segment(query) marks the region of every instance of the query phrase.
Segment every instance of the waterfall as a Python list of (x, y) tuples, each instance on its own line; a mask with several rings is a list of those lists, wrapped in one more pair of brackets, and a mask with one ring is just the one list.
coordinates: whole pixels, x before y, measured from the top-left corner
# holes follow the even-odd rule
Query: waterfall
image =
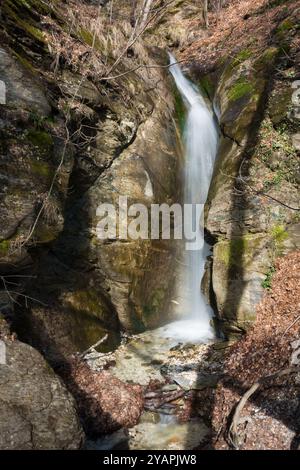
[[(218, 144), (218, 133), (212, 112), (208, 107), (204, 99), (196, 88), (183, 74), (174, 57), (170, 53), (170, 70), (185, 105), (187, 113), (184, 135), (185, 159), (184, 186), (184, 204), (204, 204), (207, 198)], [(178, 293), (179, 299), (179, 308), (181, 315), (184, 319), (170, 324), (165, 327), (165, 335), (176, 338), (180, 341), (202, 342), (213, 338), (214, 334), (210, 322), (212, 315), (212, 311), (201, 292), (201, 281), (204, 274), (205, 261), (209, 253), (209, 248), (204, 240), (203, 209), (195, 221), (200, 241), (198, 250), (184, 250), (180, 284)], [(190, 225), (193, 220), (188, 220)]]

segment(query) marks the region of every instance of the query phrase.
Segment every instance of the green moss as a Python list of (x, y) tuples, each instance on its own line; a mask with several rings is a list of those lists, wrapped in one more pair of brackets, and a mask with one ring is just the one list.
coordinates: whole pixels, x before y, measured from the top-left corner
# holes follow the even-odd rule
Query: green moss
[(214, 84), (211, 79), (208, 75), (206, 75), (199, 80), (199, 86), (202, 90), (203, 92), (207, 94), (209, 98), (212, 98), (214, 94), (215, 88)]
[(8, 254), (10, 246), (10, 242), (7, 240), (2, 240), (4, 241), (0, 242), (0, 256), (4, 256)]
[(251, 261), (253, 252), (258, 249), (261, 243), (262, 237), (250, 234), (247, 234), (240, 237), (235, 237), (231, 239), (218, 242), (215, 246), (214, 257), (215, 255), (217, 260), (222, 262), (228, 268), (232, 266), (240, 266), (245, 263), (247, 263), (248, 258)]
[(27, 20), (22, 17), (22, 12), (18, 11), (18, 6), (7, 0), (2, 7), (3, 12), (13, 20), (15, 24), (30, 36), (34, 39), (40, 42), (45, 43), (45, 38), (42, 31), (32, 24), (30, 19)]
[(279, 51), (278, 47), (271, 47), (267, 49), (258, 57), (258, 58), (255, 62), (254, 66), (257, 71), (261, 68), (266, 68), (266, 66), (272, 66), (275, 60), (278, 55)]
[(286, 230), (284, 226), (282, 225), (276, 225), (272, 227), (271, 231), (271, 235), (273, 240), (276, 244), (280, 244), (289, 237)]
[(67, 295), (66, 298), (66, 303), (74, 310), (85, 314), (91, 317), (96, 317), (101, 320), (106, 320), (107, 313), (107, 308), (103, 305), (102, 300), (100, 295), (97, 291), (92, 289), (86, 290), (78, 290)]
[(165, 295), (165, 290), (161, 288), (156, 288), (152, 293), (150, 300), (148, 304), (143, 306), (143, 312), (146, 318), (156, 314), (160, 313), (162, 306), (163, 301), (164, 303)]
[(17, 0), (9, 1), (11, 0), (6, 0), (6, 3), (12, 4), (15, 9), (18, 10), (22, 11), (23, 10), (27, 10), (31, 15), (33, 11), (35, 11), (42, 14), (47, 14), (51, 12), (52, 8), (57, 1), (58, 0), (49, 0), (46, 2), (42, 0)]
[(35, 236), (39, 243), (48, 243), (52, 241), (56, 238), (58, 234), (58, 230), (57, 228), (48, 226), (42, 223), (40, 223), (36, 229)]
[(246, 243), (244, 237), (240, 237), (236, 238), (232, 238), (229, 243), (228, 241), (220, 242), (218, 245), (218, 259), (224, 263), (227, 266), (237, 263), (241, 264), (241, 258), (243, 255), (246, 247)]
[(178, 123), (179, 127), (181, 131), (182, 132), (184, 128), (186, 115), (185, 105), (184, 104), (180, 94), (176, 88), (174, 88), (175, 102), (175, 109), (176, 119)]
[(281, 35), (285, 33), (287, 31), (289, 31), (294, 28), (295, 24), (290, 20), (292, 19), (286, 19), (280, 24), (276, 31), (277, 35), (279, 33)]
[(32, 129), (28, 131), (27, 135), (27, 139), (28, 139), (30, 143), (44, 151), (48, 151), (52, 149), (53, 145), (53, 139), (51, 135), (45, 131), (42, 130)]
[(236, 101), (246, 95), (250, 94), (254, 92), (254, 88), (252, 83), (248, 82), (245, 78), (240, 78), (240, 79), (236, 81), (234, 85), (228, 90), (228, 99), (231, 101)]
[(14, 53), (15, 58), (19, 61), (22, 66), (28, 70), (33, 74), (37, 73), (36, 72), (36, 71), (29, 61), (25, 58), (21, 56), (15, 52)]
[(288, 238), (288, 234), (284, 225), (275, 225), (270, 229), (270, 234), (272, 241), (273, 256), (275, 258), (282, 255), (283, 250), (284, 246), (284, 241)]
[(110, 331), (106, 329), (98, 318), (89, 316), (80, 311), (72, 311), (72, 312), (65, 313), (70, 316), (71, 329), (70, 327), (70, 335), (74, 343), (77, 347), (79, 351), (84, 351), (97, 342), (106, 335), (108, 335), (108, 339), (96, 349), (104, 353), (114, 350), (120, 343), (120, 335), (118, 331)]
[(86, 44), (90, 46), (90, 47), (94, 47), (95, 49), (99, 49), (101, 48), (101, 44), (98, 36), (95, 36), (94, 38), (94, 33), (86, 29), (82, 28), (80, 29), (79, 29), (77, 33), (79, 38), (80, 39)]
[(280, 51), (284, 53), (288, 52), (290, 48), (290, 44), (291, 36), (290, 32), (294, 30), (299, 28), (299, 25), (297, 25), (290, 19), (285, 19), (278, 27), (276, 31), (275, 35), (279, 44)]
[(252, 52), (248, 49), (243, 49), (245, 50), (242, 50), (237, 54), (233, 60), (232, 65), (234, 67), (238, 66), (239, 65), (248, 59), (252, 56)]
[(1, 5), (2, 11), (16, 26), (24, 31), (28, 35), (37, 41), (41, 43), (46, 43), (45, 37), (38, 24), (34, 18), (39, 14), (45, 15), (52, 11), (52, 7), (51, 3), (47, 5), (47, 3), (39, 0), (4, 0), (3, 4)]
[(46, 178), (50, 178), (53, 174), (53, 170), (48, 163), (42, 162), (43, 161), (32, 160), (30, 163), (30, 168), (33, 173), (41, 177)]
[(266, 274), (266, 276), (261, 285), (265, 289), (270, 289), (272, 284), (272, 279), (275, 272), (275, 267), (271, 266), (269, 270)]

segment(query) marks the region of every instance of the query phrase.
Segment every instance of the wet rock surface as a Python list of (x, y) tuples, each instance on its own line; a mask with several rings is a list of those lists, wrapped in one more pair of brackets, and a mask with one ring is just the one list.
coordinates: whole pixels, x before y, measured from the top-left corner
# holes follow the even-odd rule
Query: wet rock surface
[[(187, 423), (179, 423), (163, 424), (159, 426), (154, 424), (144, 423), (138, 425), (130, 430), (129, 433), (128, 445), (130, 449), (135, 450), (143, 449), (148, 450), (191, 450), (200, 445), (209, 435), (209, 428), (205, 425), (203, 421), (197, 420), (192, 420)], [(151, 441), (149, 438), (151, 435)]]
[[(203, 417), (203, 409), (200, 402), (196, 406), (196, 395), (203, 390), (213, 392), (220, 378), (222, 369), (222, 350), (215, 349), (213, 344), (184, 345), (163, 336), (164, 329), (159, 329), (137, 335), (121, 346), (113, 353), (105, 354), (93, 352), (86, 355), (85, 360), (93, 370), (101, 375), (104, 367), (111, 375), (116, 377), (131, 387), (135, 384), (140, 384), (143, 391), (143, 406), (144, 410), (135, 426), (88, 443), (88, 448), (107, 449), (119, 448), (140, 449), (162, 449), (175, 450), (192, 449), (201, 445), (206, 442), (210, 434), (210, 429)], [(189, 411), (192, 403), (194, 408), (193, 413)]]
[[(166, 62), (165, 53), (153, 47), (147, 47), (139, 40), (133, 47), (133, 56), (124, 54), (121, 65), (126, 72), (120, 83), (102, 81), (108, 57), (102, 57), (106, 48), (99, 36), (93, 48), (86, 25), (99, 14), (107, 28), (113, 27), (105, 8), (99, 10), (95, 5), (82, 3), (73, 35), (66, 33), (73, 21), (71, 12), (77, 10), (76, 2), (48, 5), (40, 1), (18, 2), (12, 7), (10, 0), (4, 0), (2, 13), (0, 81), (6, 92), (0, 111), (0, 165), (1, 177), (0, 200), (0, 253), (1, 275), (29, 275), (18, 279), (19, 284), (13, 295), (21, 305), (20, 309), (7, 297), (3, 305), (9, 304), (9, 315), (16, 318), (14, 326), (22, 340), (31, 343), (45, 354), (53, 364), (80, 350), (84, 350), (108, 332), (111, 349), (118, 344), (120, 329), (136, 332), (159, 325), (163, 311), (168, 317), (175, 273), (174, 266), (176, 244), (146, 240), (120, 240), (115, 236), (107, 243), (97, 237), (97, 226), (101, 218), (96, 214), (100, 203), (112, 203), (118, 212), (118, 196), (127, 196), (129, 205), (138, 202), (150, 207), (151, 203), (173, 202), (179, 198), (178, 179), (181, 155), (175, 120), (175, 102), (166, 70), (156, 67), (132, 72), (138, 58), (145, 64)], [(129, 23), (120, 19), (116, 41), (126, 41)], [(109, 61), (116, 60), (112, 49)], [(128, 9), (127, 1), (120, 8)]]

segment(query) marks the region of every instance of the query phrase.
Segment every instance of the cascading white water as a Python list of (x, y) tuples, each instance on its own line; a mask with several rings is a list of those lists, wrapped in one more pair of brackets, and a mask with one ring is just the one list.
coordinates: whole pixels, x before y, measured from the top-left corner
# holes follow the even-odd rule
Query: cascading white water
[[(218, 132), (214, 120), (213, 115), (202, 96), (192, 83), (184, 76), (174, 57), (170, 53), (170, 71), (186, 106), (187, 116), (184, 134), (185, 153), (184, 204), (205, 204), (207, 197), (210, 183), (218, 144)], [(202, 342), (212, 339), (214, 335), (210, 322), (212, 311), (206, 302), (200, 287), (204, 272), (205, 260), (210, 250), (204, 241), (204, 229), (201, 221), (203, 212), (196, 222), (201, 248), (197, 250), (189, 251), (185, 250), (183, 257), (184, 265), (179, 295), (180, 300), (179, 307), (185, 320), (176, 321), (164, 327), (165, 335), (184, 342)], [(193, 224), (190, 219), (188, 224)]]

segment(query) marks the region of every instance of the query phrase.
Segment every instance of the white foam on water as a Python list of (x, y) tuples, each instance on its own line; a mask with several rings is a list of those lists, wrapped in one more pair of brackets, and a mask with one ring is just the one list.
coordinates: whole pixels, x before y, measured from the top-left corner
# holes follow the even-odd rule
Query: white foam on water
[[(185, 156), (184, 193), (184, 204), (205, 204), (210, 186), (218, 144), (218, 133), (212, 112), (208, 107), (204, 99), (195, 87), (183, 74), (174, 57), (170, 53), (170, 70), (185, 105), (187, 113), (184, 135)], [(197, 343), (206, 342), (214, 338), (214, 332), (211, 326), (212, 310), (201, 292), (201, 283), (204, 273), (205, 263), (209, 250), (204, 240), (203, 212), (194, 223), (198, 231), (198, 238), (201, 242), (198, 250), (186, 250), (183, 254), (183, 266), (181, 276), (183, 280), (177, 296), (181, 299), (179, 307), (182, 312), (183, 320), (177, 321), (165, 326), (162, 330), (164, 336), (173, 338), (181, 342), (192, 342)], [(193, 225), (192, 217), (188, 222), (189, 226)]]

